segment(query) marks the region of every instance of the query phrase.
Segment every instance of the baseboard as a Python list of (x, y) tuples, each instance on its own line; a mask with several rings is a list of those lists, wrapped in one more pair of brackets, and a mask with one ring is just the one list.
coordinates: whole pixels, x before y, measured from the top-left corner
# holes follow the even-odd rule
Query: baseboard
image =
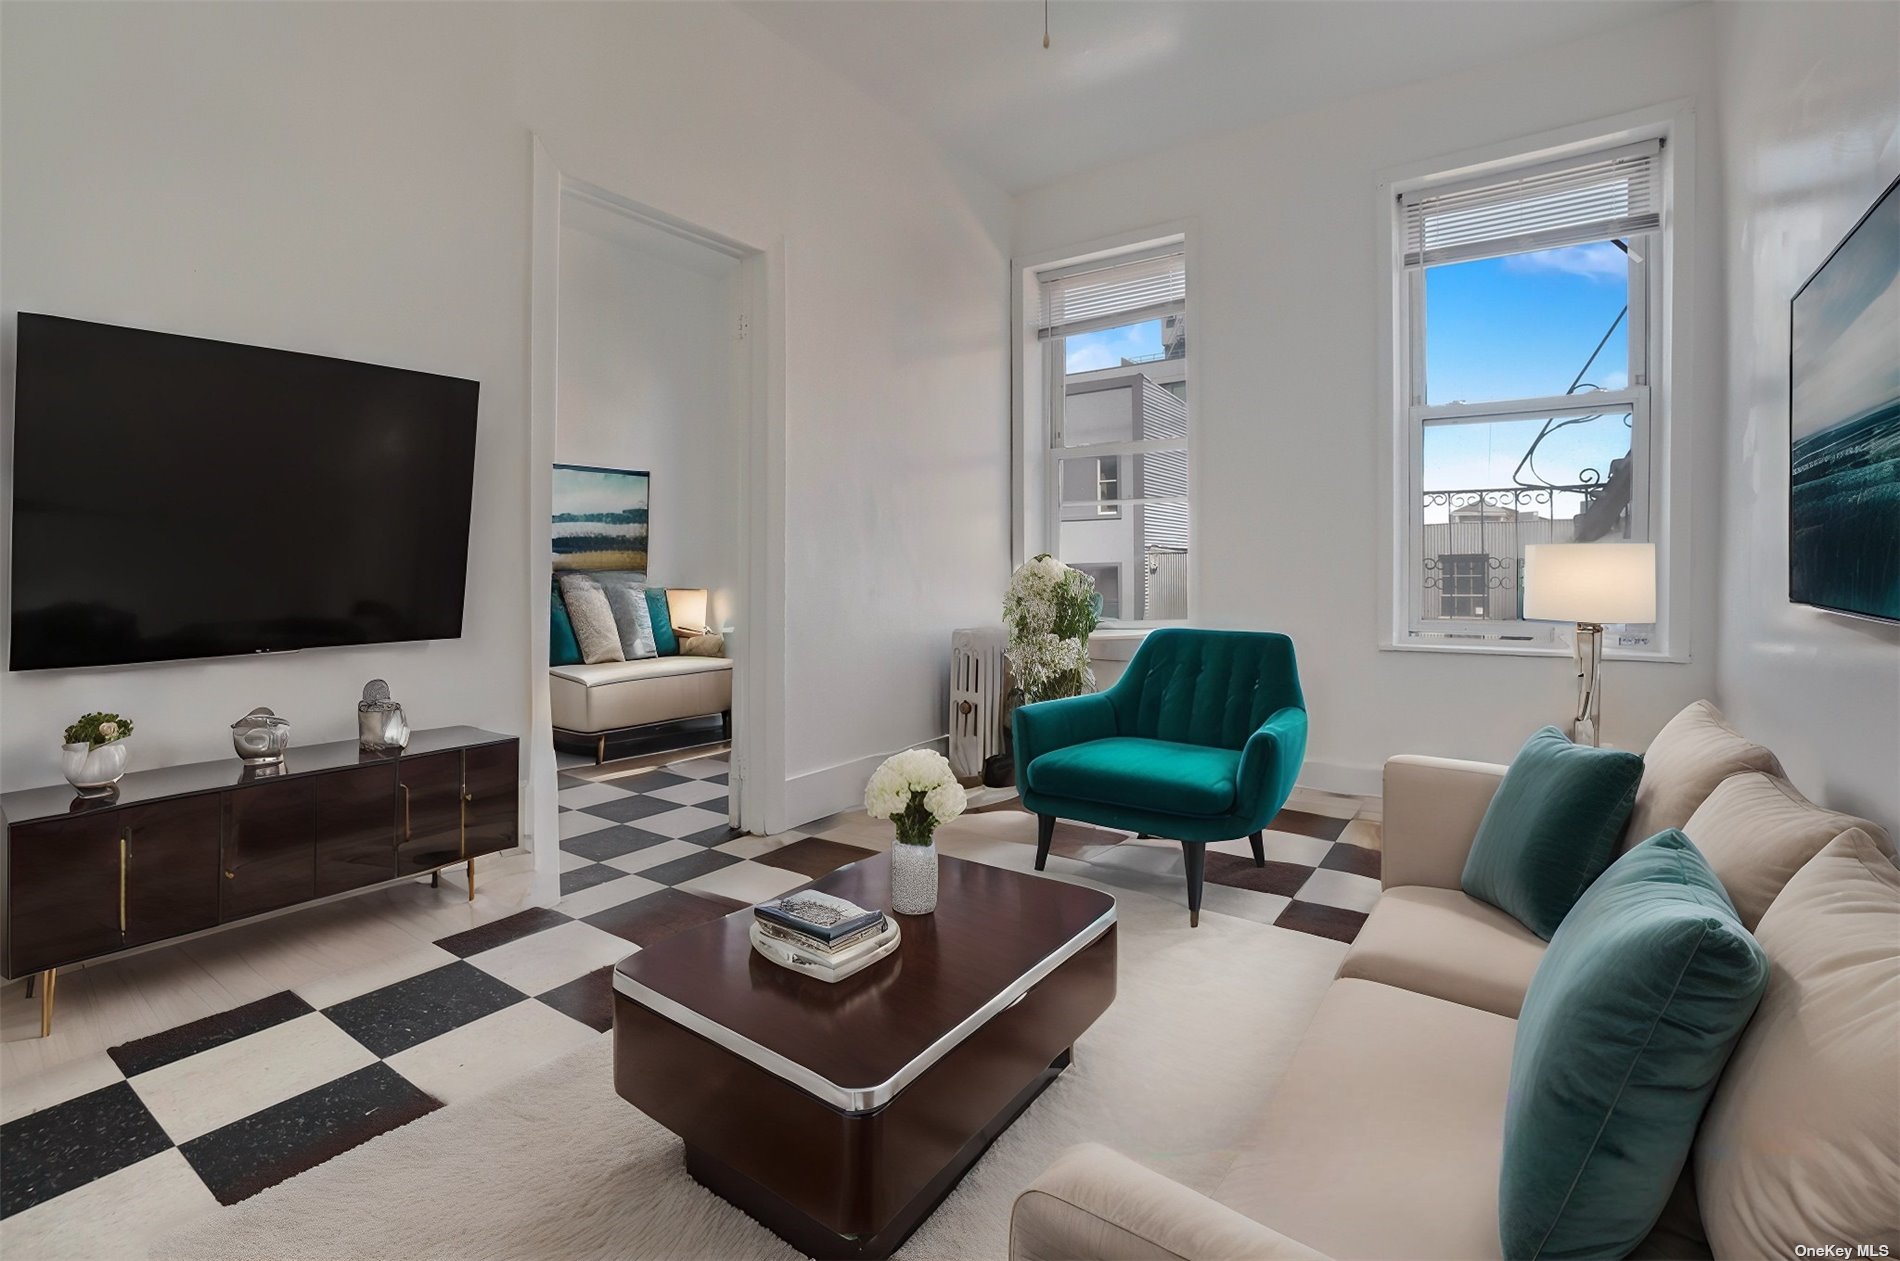
[[(844, 811), (862, 809), (865, 787), (872, 773), (892, 753), (903, 751), (895, 748), (888, 753), (876, 754), (787, 778), (783, 801), (788, 828)], [(947, 752), (947, 735), (904, 748), (929, 748), (939, 752)]]
[(1309, 758), (1305, 760), (1297, 780), (1299, 786), (1326, 792), (1363, 796), (1379, 796), (1382, 792), (1383, 766), (1351, 763), (1322, 761)]

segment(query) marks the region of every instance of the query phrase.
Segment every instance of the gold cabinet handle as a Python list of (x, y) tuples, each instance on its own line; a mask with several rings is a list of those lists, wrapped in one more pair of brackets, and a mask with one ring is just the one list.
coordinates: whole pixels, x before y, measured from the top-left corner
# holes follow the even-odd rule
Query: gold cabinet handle
[(403, 838), (405, 842), (413, 839), (411, 813), (411, 790), (407, 784), (402, 784), (403, 816)]
[(129, 860), (129, 835), (123, 832), (120, 838), (119, 891), (119, 924), (122, 938), (127, 931), (127, 883)]
[(224, 871), (224, 878), (229, 879), (235, 879), (235, 872), (228, 869)]

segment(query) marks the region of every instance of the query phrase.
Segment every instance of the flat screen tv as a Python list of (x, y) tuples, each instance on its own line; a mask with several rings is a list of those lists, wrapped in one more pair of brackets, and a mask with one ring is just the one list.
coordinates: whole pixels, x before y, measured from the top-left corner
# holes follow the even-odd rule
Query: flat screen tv
[(1793, 298), (1791, 313), (1790, 393), (1789, 594), (1793, 602), (1863, 617), (1900, 622), (1900, 179), (1895, 180)]
[(95, 666), (459, 637), (461, 630), (479, 385), (473, 381), (311, 355), (22, 312), (18, 317), (14, 419), (10, 669), (27, 670)]

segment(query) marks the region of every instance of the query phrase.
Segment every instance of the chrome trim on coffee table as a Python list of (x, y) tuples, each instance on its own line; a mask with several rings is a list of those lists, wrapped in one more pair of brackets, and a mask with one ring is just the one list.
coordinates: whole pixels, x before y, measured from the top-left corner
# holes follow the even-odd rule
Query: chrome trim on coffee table
[(987, 1022), (1026, 997), (1033, 987), (1070, 959), (1100, 939), (1117, 921), (1113, 904), (1108, 911), (923, 1050), (885, 1082), (867, 1087), (848, 1087), (839, 1084), (615, 970), (612, 982), (616, 993), (709, 1040), (846, 1113), (865, 1113), (886, 1106), (897, 1094)]

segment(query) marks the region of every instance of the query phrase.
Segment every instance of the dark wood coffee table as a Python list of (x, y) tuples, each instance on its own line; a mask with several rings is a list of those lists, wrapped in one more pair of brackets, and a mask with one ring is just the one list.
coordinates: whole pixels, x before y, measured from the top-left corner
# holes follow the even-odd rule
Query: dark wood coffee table
[[(898, 918), (904, 936), (893, 956), (836, 985), (805, 977), (757, 957), (747, 938), (750, 909), (673, 935), (621, 962), (614, 973), (615, 1086), (619, 1094), (684, 1140), (687, 1171), (801, 1250), (819, 1258), (886, 1258), (924, 1221), (993, 1141), (1070, 1062), (1072, 1044), (1107, 1008), (1116, 990), (1115, 903), (1106, 893), (943, 856), (937, 912)], [(837, 870), (812, 886), (870, 907), (889, 907), (889, 856), (880, 854)]]

